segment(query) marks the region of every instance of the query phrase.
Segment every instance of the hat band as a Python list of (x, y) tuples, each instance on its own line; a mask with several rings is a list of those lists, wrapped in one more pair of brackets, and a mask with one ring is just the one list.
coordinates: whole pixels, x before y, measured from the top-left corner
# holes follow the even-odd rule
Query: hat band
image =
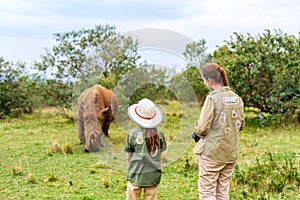
[(144, 117), (140, 115), (137, 111), (137, 107), (135, 108), (135, 112), (140, 118), (144, 119), (149, 120), (153, 119), (156, 115), (156, 111), (153, 116), (154, 117)]

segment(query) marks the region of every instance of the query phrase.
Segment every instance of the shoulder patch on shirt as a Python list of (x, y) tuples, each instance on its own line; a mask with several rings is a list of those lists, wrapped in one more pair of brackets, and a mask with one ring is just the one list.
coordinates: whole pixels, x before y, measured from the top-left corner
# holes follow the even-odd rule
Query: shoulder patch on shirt
[(239, 130), (241, 126), (241, 121), (239, 120), (237, 120), (235, 124), (237, 129)]
[(232, 110), (232, 118), (234, 118), (238, 117), (238, 113), (234, 110)]
[(144, 142), (143, 135), (143, 133), (142, 132), (138, 132), (138, 137), (136, 139), (136, 143), (140, 145)]
[(222, 101), (224, 105), (234, 105), (239, 104), (239, 98), (235, 96), (231, 97), (222, 97)]
[(219, 124), (224, 125), (226, 121), (226, 113), (222, 111), (220, 114), (219, 119), (218, 120)]

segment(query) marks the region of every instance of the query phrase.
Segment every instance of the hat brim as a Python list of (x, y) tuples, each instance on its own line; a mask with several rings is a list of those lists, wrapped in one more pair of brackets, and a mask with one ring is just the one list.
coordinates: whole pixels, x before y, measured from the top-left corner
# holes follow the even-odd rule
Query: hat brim
[(161, 124), (163, 121), (164, 120), (163, 117), (162, 111), (157, 107), (155, 105), (155, 109), (156, 115), (151, 119), (146, 119), (139, 117), (135, 111), (138, 104), (132, 104), (128, 109), (128, 114), (131, 120), (143, 128), (154, 128)]

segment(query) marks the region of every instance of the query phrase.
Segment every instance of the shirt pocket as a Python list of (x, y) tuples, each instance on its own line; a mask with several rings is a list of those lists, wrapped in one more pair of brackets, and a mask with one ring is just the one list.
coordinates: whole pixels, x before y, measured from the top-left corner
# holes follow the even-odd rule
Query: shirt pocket
[(141, 144), (135, 144), (134, 149), (136, 154), (137, 153), (141, 153), (142, 151), (142, 149), (143, 145)]
[(145, 144), (134, 144), (133, 146), (134, 150), (135, 151), (131, 153), (133, 153), (132, 156), (131, 161), (142, 161), (143, 159), (144, 154), (143, 149), (143, 145)]
[(205, 138), (201, 137), (201, 139), (197, 142), (195, 148), (194, 146), (193, 152), (198, 155), (202, 154), (204, 152), (205, 148)]

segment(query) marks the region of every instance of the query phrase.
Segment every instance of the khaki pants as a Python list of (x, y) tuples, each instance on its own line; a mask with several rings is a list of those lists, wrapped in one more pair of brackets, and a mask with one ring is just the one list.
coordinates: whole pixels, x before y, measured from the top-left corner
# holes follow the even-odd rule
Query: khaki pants
[(128, 181), (126, 195), (126, 200), (139, 200), (140, 198), (142, 189), (144, 188), (144, 200), (157, 200), (157, 188), (156, 186), (146, 187), (142, 187), (135, 185)]
[(199, 198), (202, 200), (229, 200), (229, 191), (230, 183), (234, 169), (235, 163), (219, 163), (212, 160), (204, 156), (200, 156), (199, 159), (199, 175), (198, 184)]

